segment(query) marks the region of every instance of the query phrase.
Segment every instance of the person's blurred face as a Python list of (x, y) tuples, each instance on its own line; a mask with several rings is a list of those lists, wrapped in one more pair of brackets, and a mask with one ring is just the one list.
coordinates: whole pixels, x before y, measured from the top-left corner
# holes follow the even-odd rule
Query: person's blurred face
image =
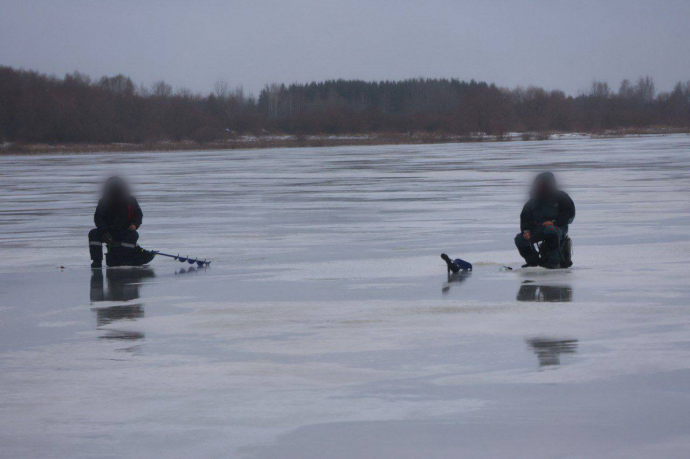
[(537, 195), (541, 197), (548, 196), (552, 190), (550, 185), (544, 182), (539, 182), (541, 183), (536, 184), (535, 191)]
[(113, 189), (110, 194), (110, 198), (112, 201), (119, 202), (123, 201), (125, 199), (125, 195), (123, 191), (124, 190), (118, 189)]
[(532, 186), (532, 193), (535, 197), (542, 198), (550, 196), (554, 190), (554, 185), (551, 180), (545, 179), (536, 179)]
[(125, 183), (119, 180), (115, 180), (105, 184), (104, 195), (106, 199), (112, 202), (121, 202), (127, 199), (128, 193), (127, 187)]

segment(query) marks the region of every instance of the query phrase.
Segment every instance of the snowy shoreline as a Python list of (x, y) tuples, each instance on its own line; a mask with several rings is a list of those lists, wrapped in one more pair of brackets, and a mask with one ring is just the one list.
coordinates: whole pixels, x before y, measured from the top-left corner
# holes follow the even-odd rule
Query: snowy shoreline
[(687, 130), (671, 128), (651, 128), (645, 129), (610, 130), (596, 133), (574, 132), (512, 132), (499, 135), (490, 135), (480, 132), (464, 135), (422, 134), (353, 134), (331, 135), (248, 135), (234, 136), (224, 139), (201, 143), (193, 141), (162, 141), (138, 143), (114, 143), (96, 144), (92, 143), (38, 144), (27, 144), (7, 142), (0, 144), (0, 155), (54, 154), (75, 153), (174, 151), (231, 150), (250, 149), (332, 147), (347, 146), (402, 145), (417, 145), (430, 144), (532, 141), (585, 139), (593, 138), (597, 139), (664, 136), (675, 134), (690, 134)]

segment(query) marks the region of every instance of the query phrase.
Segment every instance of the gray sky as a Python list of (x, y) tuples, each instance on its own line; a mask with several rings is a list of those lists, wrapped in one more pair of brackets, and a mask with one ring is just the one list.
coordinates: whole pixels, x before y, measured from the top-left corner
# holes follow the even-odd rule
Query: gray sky
[(536, 84), (549, 89), (562, 88), (573, 95), (588, 87), (593, 78), (607, 80), (615, 90), (623, 77), (653, 76), (659, 90), (670, 90), (675, 82), (690, 79), (690, 0), (681, 0), (459, 1), (259, 0), (232, 1), (208, 0), (0, 0), (0, 65), (29, 68), (60, 75), (77, 69), (94, 77), (124, 73), (140, 84), (164, 79), (176, 88), (185, 86), (197, 91), (209, 92), (218, 78), (256, 93), (267, 82), (302, 82), (334, 78), (397, 79), (412, 77), (450, 77), (483, 80), (506, 86)]

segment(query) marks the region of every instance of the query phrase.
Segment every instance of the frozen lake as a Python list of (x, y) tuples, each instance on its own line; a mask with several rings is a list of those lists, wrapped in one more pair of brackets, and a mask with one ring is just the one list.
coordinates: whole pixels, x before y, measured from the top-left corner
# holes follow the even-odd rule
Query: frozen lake
[[(5, 457), (367, 457), (687, 457), (690, 439), (690, 135), (620, 139), (249, 151), (0, 157), (0, 456)], [(140, 242), (144, 247), (215, 260), (209, 269), (194, 270), (166, 258), (156, 259), (150, 269), (109, 269), (98, 276), (89, 269), (87, 237), (102, 180), (117, 173), (130, 179), (145, 214)], [(505, 271), (522, 263), (512, 241), (519, 228), (518, 217), (534, 172), (551, 168), (576, 202), (578, 214), (570, 232), (574, 242), (574, 268), (556, 272), (537, 269)], [(448, 280), (440, 252), (476, 263), (473, 274)]]

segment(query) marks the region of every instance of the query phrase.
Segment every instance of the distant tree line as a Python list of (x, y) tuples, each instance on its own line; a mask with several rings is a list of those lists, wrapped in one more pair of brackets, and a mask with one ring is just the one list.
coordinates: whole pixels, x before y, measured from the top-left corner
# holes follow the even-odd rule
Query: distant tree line
[(100, 143), (195, 140), (201, 142), (242, 134), (284, 133), (289, 134), (411, 133), (465, 134), (479, 132), (495, 135), (511, 132), (592, 132), (613, 129), (658, 126), (690, 128), (690, 82), (678, 83), (671, 92), (657, 93), (652, 78), (644, 77), (635, 82), (624, 80), (616, 93), (604, 82), (593, 81), (590, 91), (575, 98), (561, 91), (549, 91), (536, 87), (506, 89), (482, 82), (447, 79), (412, 79), (401, 81), (368, 82), (355, 80), (335, 80), (305, 84), (280, 85), (272, 84), (265, 87), (256, 98), (219, 80), (209, 95), (196, 94), (186, 89), (175, 90), (162, 80), (148, 87), (137, 86), (125, 75), (105, 77), (95, 81), (78, 71), (60, 78), (31, 71), (0, 67), (0, 141), (61, 143), (76, 142), (96, 142)]

